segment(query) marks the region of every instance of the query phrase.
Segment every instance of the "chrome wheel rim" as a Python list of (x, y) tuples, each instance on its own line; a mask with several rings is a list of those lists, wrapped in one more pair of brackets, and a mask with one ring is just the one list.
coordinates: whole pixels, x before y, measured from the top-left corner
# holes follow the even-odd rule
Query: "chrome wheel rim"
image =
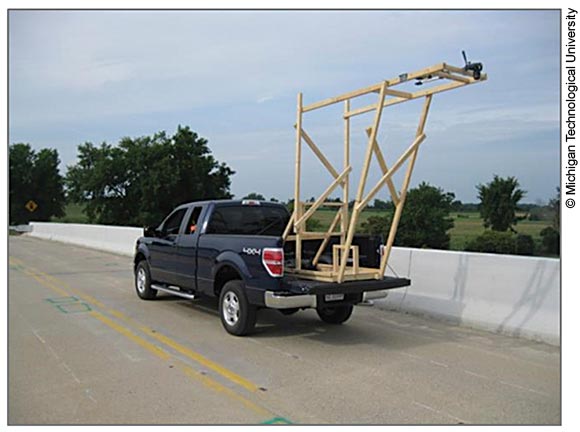
[(240, 313), (240, 305), (239, 300), (236, 294), (230, 291), (225, 294), (223, 301), (223, 316), (226, 322), (230, 326), (234, 326), (238, 322)]
[(146, 280), (147, 280), (145, 271), (142, 267), (138, 270), (137, 277), (137, 287), (138, 291), (142, 293), (145, 291), (146, 285)]

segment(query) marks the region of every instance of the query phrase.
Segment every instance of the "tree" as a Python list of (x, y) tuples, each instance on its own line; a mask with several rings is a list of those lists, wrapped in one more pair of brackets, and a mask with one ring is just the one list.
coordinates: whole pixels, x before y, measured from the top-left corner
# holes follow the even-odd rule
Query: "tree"
[(515, 177), (502, 178), (494, 174), (494, 178), (490, 183), (477, 185), (478, 197), (480, 200), (480, 214), (484, 221), (484, 226), (496, 231), (507, 231), (508, 229), (515, 233), (514, 225), (516, 225), (519, 219), (516, 215), (516, 211), (519, 210), (518, 205), (519, 201), (523, 198), (526, 192), (520, 189), (518, 181)]
[(544, 252), (551, 255), (559, 255), (560, 251), (560, 234), (557, 230), (550, 226), (548, 226), (540, 231), (540, 235), (542, 240), (542, 247)]
[(453, 201), (451, 207), (453, 212), (459, 212), (463, 210), (463, 205), (462, 201), (458, 200), (454, 200), (456, 201)]
[(557, 187), (557, 194), (555, 198), (551, 199), (548, 205), (550, 209), (554, 212), (552, 223), (553, 228), (559, 233), (560, 231), (560, 198), (561, 194), (560, 191), (560, 187)]
[[(9, 177), (10, 223), (18, 224), (27, 223), (31, 220), (40, 221), (49, 221), (52, 216), (63, 216), (65, 200), (64, 191), (64, 180), (59, 171), (58, 166), (60, 162), (58, 152), (53, 149), (42, 149), (37, 152), (33, 151), (29, 144), (18, 143), (9, 146)], [(25, 207), (30, 200), (36, 204), (36, 209), (31, 212)]]
[[(423, 182), (417, 187), (408, 191), (405, 205), (396, 235), (395, 244), (401, 246), (424, 248), (448, 249), (450, 241), (449, 231), (454, 225), (449, 215), (454, 197), (453, 193), (445, 192), (441, 189)], [(371, 234), (387, 236), (391, 225), (392, 216), (388, 214), (384, 216), (370, 216), (362, 226), (362, 230)]]
[(266, 199), (263, 195), (255, 192), (252, 192), (241, 199), (256, 200), (265, 201)]
[(90, 221), (103, 224), (143, 226), (157, 224), (177, 205), (195, 200), (230, 198), (230, 176), (235, 173), (224, 163), (220, 163), (213, 157), (205, 139), (200, 137), (188, 127), (179, 127), (172, 137), (162, 131), (150, 137), (123, 138), (117, 147), (104, 143), (99, 146), (88, 143), (80, 145), (77, 164), (69, 168), (66, 179), (71, 200), (82, 204)]
[(464, 250), (471, 252), (500, 253), (498, 254), (514, 254), (516, 250), (516, 238), (513, 233), (502, 231), (488, 230), (467, 243)]
[(375, 199), (372, 207), (376, 210), (393, 210), (393, 206), (392, 201), (384, 201), (379, 199)]

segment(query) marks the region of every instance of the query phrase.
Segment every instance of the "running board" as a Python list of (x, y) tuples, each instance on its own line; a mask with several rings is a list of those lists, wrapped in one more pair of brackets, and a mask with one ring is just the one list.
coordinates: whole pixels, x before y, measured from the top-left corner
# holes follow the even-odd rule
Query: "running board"
[(195, 295), (193, 294), (186, 293), (178, 290), (165, 287), (160, 285), (152, 284), (151, 283), (151, 288), (160, 291), (164, 292), (177, 296), (191, 300), (195, 299)]

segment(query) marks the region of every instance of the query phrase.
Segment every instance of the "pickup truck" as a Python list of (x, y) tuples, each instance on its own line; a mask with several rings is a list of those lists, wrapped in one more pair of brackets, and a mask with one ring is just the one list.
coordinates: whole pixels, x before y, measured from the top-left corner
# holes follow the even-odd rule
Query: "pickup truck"
[[(219, 312), (223, 326), (231, 334), (240, 336), (250, 333), (255, 326), (257, 310), (261, 308), (274, 308), (289, 316), (301, 309), (314, 308), (325, 323), (341, 324), (350, 318), (354, 305), (386, 296), (387, 290), (409, 285), (410, 281), (404, 278), (385, 277), (381, 280), (369, 280), (334, 283), (301, 279), (284, 271), (285, 267), (294, 267), (293, 249), (283, 242), (282, 235), (291, 215), (283, 204), (250, 200), (217, 200), (189, 203), (178, 206), (155, 228), (145, 228), (144, 236), (137, 239), (134, 258), (135, 287), (137, 295), (144, 300), (153, 300), (159, 291), (168, 293), (192, 300), (199, 296), (217, 297), (219, 301)], [(380, 239), (369, 236), (357, 236), (354, 243), (359, 244), (361, 265), (378, 267), (380, 258)], [(303, 242), (303, 267), (307, 266), (321, 242), (316, 240)], [(328, 259), (333, 244), (331, 240), (327, 246), (328, 252), (321, 260)]]

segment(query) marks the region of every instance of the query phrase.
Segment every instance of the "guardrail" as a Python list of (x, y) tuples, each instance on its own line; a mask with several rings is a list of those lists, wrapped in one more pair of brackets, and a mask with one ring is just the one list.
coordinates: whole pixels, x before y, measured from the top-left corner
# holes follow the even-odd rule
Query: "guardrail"
[[(445, 319), (456, 323), (559, 345), (560, 341), (560, 259), (405, 248), (396, 247), (392, 252), (387, 273), (410, 278), (413, 283), (404, 289), (392, 290), (386, 299), (374, 302), (381, 308), (422, 314)], [(28, 235), (132, 256), (136, 239), (142, 235), (143, 228), (77, 224), (37, 223), (33, 222)]]
[(394, 248), (388, 273), (411, 278), (411, 286), (404, 289), (391, 291), (386, 299), (375, 303), (384, 308), (425, 314), (442, 318), (465, 325), (559, 345), (560, 341), (560, 259), (479, 253), (403, 248)]
[(82, 246), (125, 255), (131, 255), (134, 253), (135, 243), (138, 237), (143, 236), (143, 228), (100, 225), (55, 223), (30, 222), (31, 230), (30, 235), (36, 237)]

